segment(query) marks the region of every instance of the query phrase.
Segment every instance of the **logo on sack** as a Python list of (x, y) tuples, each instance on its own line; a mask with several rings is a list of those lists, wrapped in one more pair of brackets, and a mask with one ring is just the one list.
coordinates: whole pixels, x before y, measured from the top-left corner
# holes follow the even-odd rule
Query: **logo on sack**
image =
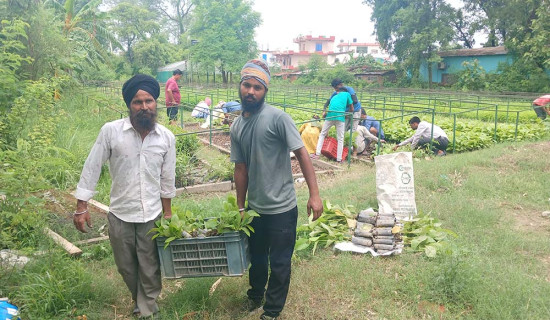
[(407, 171), (412, 169), (412, 167), (411, 166), (407, 166), (399, 165), (398, 167), (399, 171)]
[(411, 176), (408, 173), (404, 172), (401, 177), (401, 182), (404, 184), (409, 184), (411, 180)]

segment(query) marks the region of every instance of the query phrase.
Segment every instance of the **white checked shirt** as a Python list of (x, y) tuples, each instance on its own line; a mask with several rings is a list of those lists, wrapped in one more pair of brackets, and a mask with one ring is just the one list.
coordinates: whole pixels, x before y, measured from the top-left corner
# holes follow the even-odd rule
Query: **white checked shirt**
[(141, 223), (153, 220), (162, 212), (161, 198), (173, 198), (175, 194), (175, 165), (176, 161), (175, 140), (173, 133), (160, 124), (156, 124), (155, 128), (142, 140), (140, 135), (131, 124), (129, 118), (125, 118), (107, 123), (102, 127), (95, 143), (84, 165), (75, 195), (78, 200), (89, 201), (96, 192), (94, 191), (101, 172), (102, 165), (108, 160), (110, 173), (112, 180), (109, 209), (115, 216), (124, 221), (134, 223)]
[[(432, 124), (425, 121), (421, 121), (418, 126), (414, 135), (411, 137), (398, 144), (400, 146), (406, 145), (406, 144), (410, 143), (413, 148), (417, 145), (421, 138), (428, 140), (432, 138), (431, 136)], [(433, 125), (433, 135), (433, 139), (438, 139), (436, 138), (443, 137), (448, 138), (444, 131), (437, 125)]]

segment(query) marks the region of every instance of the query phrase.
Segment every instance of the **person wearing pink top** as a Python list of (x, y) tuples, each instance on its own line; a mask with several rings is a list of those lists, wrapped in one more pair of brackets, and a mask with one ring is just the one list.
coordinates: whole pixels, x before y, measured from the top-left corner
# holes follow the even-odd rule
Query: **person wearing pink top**
[(165, 96), (167, 111), (166, 109), (167, 115), (170, 121), (170, 125), (176, 125), (177, 115), (178, 111), (178, 107), (181, 101), (181, 96), (177, 82), (182, 76), (183, 72), (179, 69), (173, 70), (173, 76), (167, 80), (165, 87)]
[(538, 117), (542, 120), (546, 119), (547, 115), (550, 115), (550, 95), (543, 95), (533, 101), (533, 108)]

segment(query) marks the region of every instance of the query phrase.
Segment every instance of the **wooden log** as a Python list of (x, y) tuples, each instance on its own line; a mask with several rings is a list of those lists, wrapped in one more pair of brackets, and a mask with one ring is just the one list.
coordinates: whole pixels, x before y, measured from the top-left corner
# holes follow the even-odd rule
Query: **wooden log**
[(50, 229), (46, 227), (45, 229), (44, 227), (44, 232), (50, 237), (58, 244), (64, 248), (71, 256), (78, 256), (82, 254), (82, 250), (77, 247), (73, 244), (61, 236)]
[(109, 236), (103, 236), (101, 237), (93, 238), (85, 240), (78, 241), (73, 244), (78, 245), (84, 244), (82, 245), (90, 244), (107, 240), (109, 239)]
[(109, 213), (109, 206), (103, 204), (99, 202), (92, 199), (91, 198), (88, 202), (92, 205), (96, 207), (102, 211), (102, 212), (106, 214)]

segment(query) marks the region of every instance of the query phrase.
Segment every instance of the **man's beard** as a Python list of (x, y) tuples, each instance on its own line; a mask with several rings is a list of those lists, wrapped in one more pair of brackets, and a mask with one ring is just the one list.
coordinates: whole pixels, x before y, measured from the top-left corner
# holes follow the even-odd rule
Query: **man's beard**
[[(245, 98), (239, 90), (239, 95), (243, 111), (248, 112), (254, 112), (258, 110), (264, 103), (265, 98), (265, 94), (260, 100), (256, 100), (254, 96), (252, 95), (247, 95)], [(245, 100), (248, 99), (250, 100)]]
[(147, 131), (151, 131), (155, 126), (157, 118), (157, 112), (155, 108), (154, 111), (144, 110), (140, 110), (134, 113), (130, 109), (130, 118), (132, 125), (136, 127), (136, 129), (142, 129)]

